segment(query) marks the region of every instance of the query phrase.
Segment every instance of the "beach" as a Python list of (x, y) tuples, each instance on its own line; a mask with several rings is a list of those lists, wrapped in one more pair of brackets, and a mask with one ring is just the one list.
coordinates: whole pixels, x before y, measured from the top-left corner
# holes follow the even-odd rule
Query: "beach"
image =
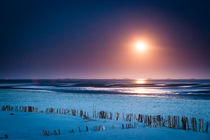
[[(152, 84), (150, 83), (133, 87), (129, 84), (121, 82), (119, 88), (119, 81), (117, 82), (118, 86), (116, 89), (116, 80), (115, 82), (115, 87), (107, 87), (107, 80), (102, 82), (105, 83), (99, 87), (91, 82), (83, 81), (79, 83), (80, 87), (74, 82), (68, 82), (64, 83), (56, 82), (53, 86), (48, 84), (39, 82), (39, 84), (29, 83), (1, 83), (0, 96), (0, 104), (1, 108), (6, 105), (10, 105), (10, 110), (1, 110), (0, 113), (1, 126), (0, 124), (0, 137), (7, 133), (10, 139), (83, 139), (87, 138), (94, 139), (165, 139), (171, 138), (169, 139), (209, 139), (209, 133), (203, 132), (199, 132), (199, 118), (204, 120), (204, 132), (206, 127), (206, 123), (210, 121), (210, 103), (208, 98), (208, 94), (197, 98), (193, 96), (182, 96), (174, 97), (170, 96), (173, 92), (169, 92), (168, 87), (161, 88), (159, 87), (147, 87)], [(142, 114), (144, 116), (157, 116), (159, 115), (168, 121), (168, 116), (180, 116), (180, 122), (179, 129), (166, 126), (164, 128), (162, 125), (158, 126), (147, 125), (143, 122), (138, 122), (138, 114)], [(189, 88), (189, 80), (188, 83), (188, 87), (184, 87), (176, 86), (176, 91), (197, 91), (202, 89), (194, 86)], [(181, 123), (181, 117), (184, 117), (188, 117), (190, 126), (189, 130), (183, 130)], [(142, 89), (144, 91), (154, 91), (152, 95), (147, 93), (143, 96), (134, 94), (127, 93), (127, 91), (137, 92), (136, 88)], [(197, 118), (197, 130), (193, 131), (191, 127), (191, 118)], [(107, 118), (99, 118), (100, 110), (108, 113)], [(29, 110), (24, 111), (24, 107), (28, 108), (28, 105), (38, 109), (29, 112)], [(80, 110), (88, 114), (86, 118), (79, 115)], [(126, 120), (126, 115), (133, 113), (131, 121)], [(157, 92), (169, 95), (169, 96), (153, 96)], [(200, 84), (199, 86), (203, 85), (205, 92), (209, 87), (205, 88), (209, 81)], [(50, 134), (48, 137), (44, 135), (43, 130), (49, 130)], [(123, 94), (115, 93), (112, 91), (123, 91)], [(53, 112), (49, 112), (49, 108), (54, 108)], [(72, 114), (72, 110), (76, 110), (76, 115)], [(116, 114), (119, 113), (119, 119), (116, 119)], [(58, 135), (58, 130), (59, 128), (62, 134)], [(112, 114), (112, 119), (110, 119), (110, 111)], [(61, 108), (61, 112), (55, 111)], [(109, 86), (114, 83), (108, 82)], [(57, 135), (53, 134), (56, 129)], [(169, 88), (174, 92), (175, 89)], [(182, 86), (187, 86), (182, 83)], [(15, 110), (16, 105), (18, 109)], [(86, 127), (86, 126), (88, 126), (88, 132)]]

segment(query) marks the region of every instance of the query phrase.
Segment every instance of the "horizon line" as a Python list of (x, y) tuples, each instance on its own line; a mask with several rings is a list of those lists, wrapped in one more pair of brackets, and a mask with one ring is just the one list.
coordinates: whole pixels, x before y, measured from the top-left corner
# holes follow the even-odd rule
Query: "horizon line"
[(147, 80), (210, 80), (210, 78), (161, 78), (163, 79), (159, 78), (0, 78), (0, 80), (136, 80), (140, 79)]

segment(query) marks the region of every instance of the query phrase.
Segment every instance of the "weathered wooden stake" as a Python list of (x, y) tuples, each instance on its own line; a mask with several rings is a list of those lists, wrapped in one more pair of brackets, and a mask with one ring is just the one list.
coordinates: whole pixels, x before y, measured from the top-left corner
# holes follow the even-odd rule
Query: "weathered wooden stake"
[(206, 124), (206, 128), (205, 132), (208, 133), (208, 128), (209, 122), (207, 120)]
[(84, 116), (83, 115), (83, 111), (81, 109), (80, 111), (80, 117)]
[(178, 115), (177, 117), (177, 127), (179, 130), (180, 126), (180, 119)]
[(94, 130), (97, 131), (97, 126), (95, 126)]
[(196, 118), (191, 118), (191, 126), (193, 131), (197, 131), (197, 125)]
[(199, 119), (199, 132), (202, 132), (200, 131), (204, 132), (204, 120), (203, 119)]
[(184, 117), (182, 117), (182, 127), (185, 131), (186, 129), (186, 118)]
[(57, 134), (56, 130), (53, 131), (54, 135), (58, 135)]
[(100, 125), (99, 127), (99, 131), (103, 130), (102, 129)]
[(104, 126), (101, 128), (104, 130), (106, 130), (106, 127)]
[(122, 129), (124, 129), (124, 124), (122, 124)]
[(58, 130), (58, 134), (61, 135), (60, 127)]
[(110, 120), (112, 120), (112, 113), (110, 111)]
[(168, 128), (171, 128), (171, 116), (168, 116)]
[(120, 115), (117, 111), (116, 116), (116, 120), (119, 120), (119, 115)]

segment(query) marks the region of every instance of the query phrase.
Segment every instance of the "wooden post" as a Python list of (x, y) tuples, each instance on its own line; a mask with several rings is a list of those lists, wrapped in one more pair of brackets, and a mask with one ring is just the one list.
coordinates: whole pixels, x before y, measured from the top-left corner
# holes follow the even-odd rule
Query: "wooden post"
[(180, 126), (180, 119), (178, 115), (177, 117), (177, 127), (179, 130)]
[(28, 106), (28, 112), (33, 112), (33, 110), (34, 110), (32, 106)]
[(146, 127), (147, 125), (147, 115), (145, 115), (144, 118), (144, 122), (143, 122)]
[(152, 122), (152, 116), (150, 116), (152, 115), (148, 116), (148, 125), (151, 126)]
[(158, 125), (157, 119), (156, 116), (153, 116), (152, 119), (152, 127), (157, 127)]
[(205, 132), (208, 133), (208, 126), (209, 124), (207, 120), (206, 127), (206, 128)]
[(204, 120), (203, 119), (199, 119), (199, 132), (202, 132), (200, 131), (204, 132)]
[(23, 108), (24, 112), (27, 112), (27, 108), (24, 106)]
[(45, 136), (45, 130), (42, 130), (43, 135)]
[(124, 115), (124, 113), (122, 113), (122, 120), (124, 121), (125, 120)]
[(174, 115), (172, 118), (172, 128), (175, 128), (176, 124), (176, 119)]
[(189, 130), (189, 122), (187, 116), (186, 118), (186, 122), (187, 130)]
[(49, 137), (50, 135), (50, 131), (48, 129), (47, 134)]
[(204, 132), (204, 120), (202, 118), (201, 122), (202, 126), (201, 127), (202, 132)]
[(193, 131), (195, 131), (194, 118), (191, 118), (191, 126)]
[(191, 123), (192, 129), (193, 131), (197, 131), (197, 127), (196, 118), (191, 118)]
[(151, 116), (151, 126), (154, 127), (155, 127), (155, 117)]
[(4, 135), (5, 139), (8, 139), (8, 134), (6, 134)]
[(203, 133), (203, 128), (202, 130), (203, 126), (203, 119), (199, 119), (199, 132), (201, 132), (202, 131)]
[(168, 116), (168, 127), (171, 128), (171, 116)]
[(18, 109), (18, 106), (15, 106), (15, 110), (17, 113)]
[(74, 109), (72, 109), (72, 115), (75, 116), (76, 116), (76, 110)]
[(103, 130), (102, 129), (100, 125), (99, 127), (99, 131)]
[(58, 130), (58, 134), (61, 135), (60, 127)]
[(117, 111), (116, 116), (116, 120), (119, 120), (119, 113)]
[(97, 126), (95, 126), (94, 130), (97, 131)]
[(138, 123), (134, 122), (134, 128), (138, 128)]
[(143, 122), (144, 118), (145, 117), (141, 114), (139, 114), (140, 116), (140, 120), (139, 118), (140, 122)]
[(104, 130), (106, 130), (106, 127), (104, 126), (101, 128)]
[(6, 111), (5, 110), (4, 104), (1, 108), (2, 111)]
[(53, 135), (57, 135), (57, 133), (55, 129), (53, 133), (55, 134)]
[(106, 119), (106, 114), (107, 116), (106, 112), (102, 111), (100, 111), (99, 114), (99, 118), (104, 119)]
[(184, 117), (182, 117), (182, 127), (185, 131), (186, 129), (186, 118)]
[(22, 106), (20, 106), (19, 109), (20, 112), (22, 112)]
[(13, 106), (11, 106), (11, 111), (13, 111)]
[(89, 118), (88, 111), (87, 114), (86, 118), (88, 119)]
[(112, 113), (110, 111), (110, 120), (112, 120)]
[(86, 112), (84, 110), (83, 114), (83, 118), (86, 118)]
[(126, 121), (129, 121), (129, 114), (126, 114)]
[(84, 116), (83, 115), (83, 111), (81, 109), (80, 111), (80, 117)]
[(161, 116), (159, 115), (157, 115), (158, 126), (161, 126)]
[(48, 130), (43, 130), (43, 135), (45, 136), (49, 136), (50, 134), (49, 130), (47, 131)]
[(130, 114), (130, 118), (129, 121), (132, 121), (133, 119), (133, 114)]

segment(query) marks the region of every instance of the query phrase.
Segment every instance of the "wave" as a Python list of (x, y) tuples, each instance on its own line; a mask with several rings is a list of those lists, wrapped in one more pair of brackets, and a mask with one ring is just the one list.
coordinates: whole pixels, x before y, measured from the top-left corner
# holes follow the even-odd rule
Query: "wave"
[(51, 91), (59, 93), (65, 93), (98, 94), (121, 95), (137, 96), (152, 97), (166, 97), (170, 98), (199, 99), (205, 99), (210, 100), (210, 80), (147, 80), (141, 83), (136, 83), (135, 80), (96, 80), (92, 79), (86, 80), (82, 80), (76, 79), (74, 80), (18, 80), (10, 81), (4, 80), (0, 80), (0, 89), (15, 89), (43, 91)]

